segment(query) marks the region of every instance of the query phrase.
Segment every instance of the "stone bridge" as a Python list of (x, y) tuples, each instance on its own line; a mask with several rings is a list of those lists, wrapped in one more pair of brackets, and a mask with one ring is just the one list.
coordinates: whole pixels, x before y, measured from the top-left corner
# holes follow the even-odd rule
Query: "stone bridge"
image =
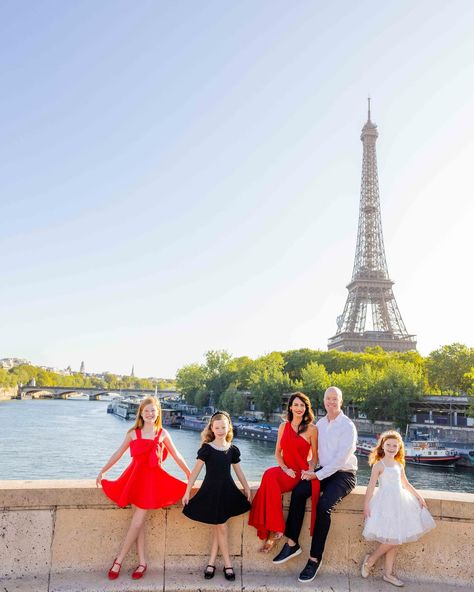
[(74, 395), (86, 395), (91, 400), (98, 400), (101, 396), (126, 397), (133, 395), (138, 396), (156, 395), (161, 400), (179, 397), (181, 395), (173, 390), (165, 390), (129, 389), (120, 389), (84, 387), (40, 386), (19, 386), (17, 398), (22, 399), (38, 398), (61, 399), (66, 399)]

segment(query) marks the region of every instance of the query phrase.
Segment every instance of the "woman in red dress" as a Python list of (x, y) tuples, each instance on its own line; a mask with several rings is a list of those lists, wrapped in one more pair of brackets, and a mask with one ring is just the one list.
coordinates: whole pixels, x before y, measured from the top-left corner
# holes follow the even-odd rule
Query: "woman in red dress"
[[(108, 573), (109, 579), (115, 579), (119, 576), (121, 565), (132, 544), (136, 541), (139, 564), (132, 574), (132, 579), (140, 579), (145, 574), (147, 567), (145, 555), (144, 534), (144, 527), (147, 511), (171, 505), (183, 497), (186, 488), (186, 484), (170, 475), (162, 468), (162, 463), (169, 452), (179, 466), (189, 479), (190, 471), (183, 457), (176, 449), (168, 432), (162, 428), (161, 408), (158, 400), (153, 397), (146, 397), (140, 404), (134, 426), (128, 431), (122, 444), (114, 453), (100, 472), (96, 480), (97, 486), (101, 485), (106, 495), (121, 507), (131, 504), (134, 510), (131, 523), (121, 548)], [(113, 481), (102, 478), (103, 474), (117, 462), (129, 447), (132, 461), (119, 478)]]
[[(268, 553), (278, 539), (282, 537), (285, 529), (285, 522), (283, 514), (281, 495), (292, 490), (300, 481), (302, 471), (314, 470), (317, 464), (318, 437), (316, 428), (313, 423), (314, 417), (309, 398), (301, 392), (291, 394), (288, 404), (287, 421), (280, 425), (275, 452), (276, 460), (279, 466), (267, 469), (262, 478), (261, 484), (252, 503), (249, 520), (249, 524), (256, 528), (258, 537), (265, 541), (260, 551)], [(312, 480), (313, 493), (312, 518), (311, 524), (314, 525), (315, 507), (319, 494), (318, 488), (319, 480)]]

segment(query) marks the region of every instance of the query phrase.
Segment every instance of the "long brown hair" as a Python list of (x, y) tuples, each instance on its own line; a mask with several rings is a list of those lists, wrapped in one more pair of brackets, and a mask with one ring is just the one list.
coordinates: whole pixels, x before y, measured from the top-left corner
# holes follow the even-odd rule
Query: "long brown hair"
[(291, 394), (288, 402), (287, 413), (287, 419), (290, 423), (293, 419), (293, 413), (291, 409), (291, 405), (296, 398), (298, 398), (304, 403), (305, 407), (305, 412), (302, 419), (301, 423), (298, 427), (298, 434), (304, 433), (307, 429), (310, 424), (314, 421), (314, 413), (312, 409), (311, 402), (308, 396), (301, 392), (295, 392)]
[(398, 442), (399, 446), (397, 453), (393, 459), (398, 462), (403, 466), (405, 466), (405, 453), (404, 444), (403, 440), (401, 436), (397, 431), (393, 430), (389, 430), (381, 434), (377, 443), (370, 453), (368, 462), (370, 466), (374, 465), (378, 461), (384, 458), (385, 454), (383, 447), (385, 442), (389, 439), (394, 439)]
[(219, 420), (227, 420), (229, 428), (226, 435), (226, 440), (229, 444), (233, 438), (233, 428), (231, 419), (229, 414), (225, 411), (216, 411), (210, 418), (206, 426), (202, 432), (201, 437), (202, 443), (207, 443), (211, 442), (215, 439), (215, 435), (212, 431), (212, 425), (214, 421)]
[(153, 396), (147, 396), (141, 401), (139, 406), (134, 424), (128, 431), (129, 432), (133, 431), (137, 429), (142, 429), (144, 425), (144, 421), (142, 417), (143, 410), (147, 405), (152, 404), (156, 407), (157, 411), (157, 417), (154, 423), (154, 429), (156, 433), (161, 429), (162, 425), (162, 419), (161, 406), (159, 401)]

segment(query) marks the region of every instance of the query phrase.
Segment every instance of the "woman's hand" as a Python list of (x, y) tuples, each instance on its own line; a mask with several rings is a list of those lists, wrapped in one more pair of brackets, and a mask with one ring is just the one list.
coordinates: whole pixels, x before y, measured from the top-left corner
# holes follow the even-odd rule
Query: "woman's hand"
[(302, 470), (301, 473), (301, 479), (304, 480), (310, 481), (316, 479), (317, 477), (314, 471), (308, 470)]
[(290, 468), (286, 467), (281, 467), (285, 474), (291, 478), (295, 478), (296, 474), (294, 470)]
[(248, 486), (244, 488), (244, 494), (249, 502), (251, 502), (251, 491), (249, 486)]
[(96, 479), (96, 487), (97, 487), (101, 486), (102, 478), (103, 475), (102, 470), (98, 475)]
[(366, 519), (369, 518), (371, 514), (369, 506), (364, 506), (364, 511), (363, 511), (365, 520)]
[(188, 504), (189, 500), (189, 496), (190, 496), (189, 492), (186, 491), (183, 497), (182, 498), (182, 502), (183, 506), (186, 506)]

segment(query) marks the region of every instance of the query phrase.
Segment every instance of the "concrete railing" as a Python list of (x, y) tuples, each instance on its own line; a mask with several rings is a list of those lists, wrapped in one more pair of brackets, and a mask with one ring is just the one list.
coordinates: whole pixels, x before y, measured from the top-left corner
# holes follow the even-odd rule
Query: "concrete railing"
[[(82, 481), (0, 481), (0, 590), (17, 590), (33, 592), (75, 590), (124, 590), (129, 588), (109, 588), (105, 574), (119, 547), (130, 521), (131, 509), (117, 509), (92, 482)], [(415, 582), (431, 582), (469, 586), (474, 580), (474, 494), (424, 491), (429, 507), (438, 527), (416, 542), (402, 546), (397, 557), (397, 573)], [(146, 533), (149, 565), (148, 583), (153, 574), (155, 588), (129, 587), (134, 590), (151, 590), (198, 589), (196, 582), (203, 582), (201, 573), (206, 563), (210, 545), (210, 527), (184, 518), (178, 505), (164, 510), (150, 511)], [(357, 577), (361, 558), (376, 546), (362, 539), (364, 487), (358, 487), (338, 507), (334, 514), (321, 572), (348, 577)], [(267, 575), (279, 578), (296, 574), (305, 565), (306, 553), (281, 566), (272, 565), (270, 556), (257, 552), (261, 544), (254, 529), (248, 526), (247, 515), (229, 520), (229, 541), (237, 574), (256, 574), (262, 582)], [(300, 542), (306, 552), (309, 548), (309, 503)], [(124, 571), (137, 565), (135, 554), (130, 554), (123, 567)], [(94, 574), (91, 585), (84, 574)], [(65, 582), (75, 580), (75, 587), (68, 587)], [(270, 584), (255, 589), (273, 589)], [(185, 575), (191, 584), (184, 587)], [(284, 500), (286, 507), (290, 498), (286, 494)], [(231, 590), (245, 587), (241, 583)], [(76, 584), (82, 578), (83, 584)]]

